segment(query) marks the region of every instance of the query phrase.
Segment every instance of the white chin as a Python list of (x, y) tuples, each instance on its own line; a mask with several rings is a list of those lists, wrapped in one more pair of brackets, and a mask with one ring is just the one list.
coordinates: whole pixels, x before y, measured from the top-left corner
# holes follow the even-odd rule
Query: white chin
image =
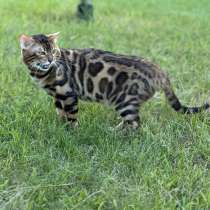
[(46, 69), (40, 68), (40, 71), (47, 72), (49, 69), (50, 68)]

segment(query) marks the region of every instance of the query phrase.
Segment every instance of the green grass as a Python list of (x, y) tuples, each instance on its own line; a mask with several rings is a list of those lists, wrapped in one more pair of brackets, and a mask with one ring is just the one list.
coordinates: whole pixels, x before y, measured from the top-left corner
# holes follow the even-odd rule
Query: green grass
[(72, 130), (66, 129), (65, 124), (58, 119), (51, 99), (31, 81), (26, 69), (21, 60), (18, 38), (21, 33), (31, 34), (61, 32), (60, 46), (70, 48), (94, 47), (121, 53), (139, 55), (149, 58), (159, 65), (169, 73), (176, 92), (182, 102), (187, 105), (201, 105), (210, 95), (210, 32), (210, 0), (129, 0), (118, 0), (94, 1), (95, 11), (95, 20), (89, 23), (78, 21), (75, 17), (76, 6), (79, 1), (39, 0), (0, 0), (0, 143), (0, 209), (8, 210), (38, 209), (42, 210), (67, 209), (89, 210), (96, 209), (104, 210), (113, 209), (149, 209), (210, 209), (210, 113), (203, 113), (192, 117), (179, 115), (169, 108), (162, 94), (158, 94), (141, 109), (142, 126), (136, 133), (131, 133), (126, 136), (120, 132), (110, 132), (109, 127), (114, 127), (119, 121), (115, 112), (102, 105), (80, 102), (80, 127)]

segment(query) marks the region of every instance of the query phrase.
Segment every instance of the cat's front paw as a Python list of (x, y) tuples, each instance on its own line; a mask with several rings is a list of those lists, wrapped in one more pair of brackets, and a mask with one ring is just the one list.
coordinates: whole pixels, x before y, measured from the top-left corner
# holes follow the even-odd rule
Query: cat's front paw
[(79, 127), (79, 123), (77, 122), (66, 122), (65, 124), (65, 128), (69, 131), (76, 129)]

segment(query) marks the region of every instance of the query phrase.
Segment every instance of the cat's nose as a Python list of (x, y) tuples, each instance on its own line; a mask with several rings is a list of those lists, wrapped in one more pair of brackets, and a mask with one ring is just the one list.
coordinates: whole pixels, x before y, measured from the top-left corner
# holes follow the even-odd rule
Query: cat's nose
[(49, 56), (48, 59), (49, 62), (51, 63), (53, 60), (53, 56)]

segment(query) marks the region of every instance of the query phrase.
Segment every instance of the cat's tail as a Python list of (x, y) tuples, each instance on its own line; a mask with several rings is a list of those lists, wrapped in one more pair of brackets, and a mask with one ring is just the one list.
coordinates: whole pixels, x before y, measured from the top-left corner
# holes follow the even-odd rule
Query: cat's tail
[(170, 84), (171, 83), (166, 83), (168, 84), (163, 87), (163, 90), (168, 101), (171, 106), (175, 111), (185, 114), (193, 114), (201, 112), (210, 108), (210, 104), (209, 103), (205, 103), (205, 104), (199, 107), (189, 107), (183, 106), (180, 102), (178, 98), (175, 94)]

